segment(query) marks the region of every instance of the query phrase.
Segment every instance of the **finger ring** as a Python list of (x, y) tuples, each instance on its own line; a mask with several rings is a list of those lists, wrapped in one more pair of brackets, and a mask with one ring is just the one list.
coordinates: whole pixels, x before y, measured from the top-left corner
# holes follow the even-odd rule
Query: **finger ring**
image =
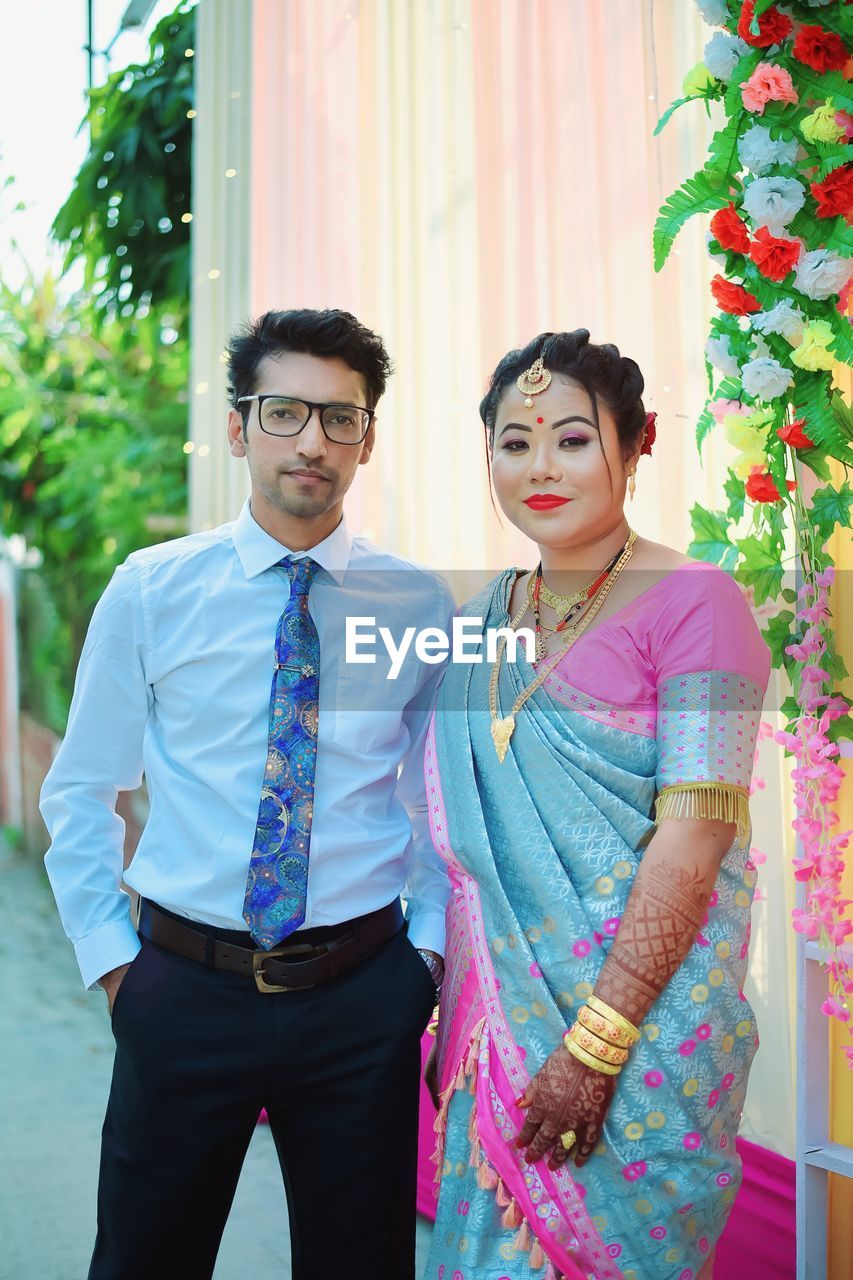
[(562, 1145), (566, 1151), (570, 1151), (577, 1141), (577, 1136), (574, 1130), (570, 1129), (560, 1135), (560, 1140)]

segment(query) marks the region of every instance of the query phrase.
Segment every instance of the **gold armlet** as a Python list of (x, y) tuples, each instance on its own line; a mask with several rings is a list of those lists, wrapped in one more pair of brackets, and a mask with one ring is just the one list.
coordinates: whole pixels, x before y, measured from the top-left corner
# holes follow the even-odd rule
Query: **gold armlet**
[(657, 797), (655, 804), (655, 820), (658, 824), (666, 817), (707, 819), (736, 824), (738, 837), (745, 835), (749, 828), (749, 792), (744, 788), (731, 783), (711, 782), (680, 783), (664, 787)]

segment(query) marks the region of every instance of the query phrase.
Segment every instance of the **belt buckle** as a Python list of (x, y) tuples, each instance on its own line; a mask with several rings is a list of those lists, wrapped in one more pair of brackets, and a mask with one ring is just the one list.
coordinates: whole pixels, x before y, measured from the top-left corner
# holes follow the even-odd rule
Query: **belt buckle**
[(284, 985), (268, 983), (263, 976), (263, 963), (270, 958), (280, 958), (284, 953), (285, 948), (277, 948), (269, 951), (257, 950), (253, 952), (252, 959), (253, 974), (257, 989), (263, 993), (278, 993), (285, 992), (295, 989)]

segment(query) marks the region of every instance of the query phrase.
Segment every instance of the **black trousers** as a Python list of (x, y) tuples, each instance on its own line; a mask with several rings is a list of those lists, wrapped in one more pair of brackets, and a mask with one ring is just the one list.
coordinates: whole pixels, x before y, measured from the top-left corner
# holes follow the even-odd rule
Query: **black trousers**
[(103, 1133), (98, 1198), (98, 1232), (88, 1280), (209, 1280), (244, 1159), (261, 1107), (266, 1107), (283, 1175), (289, 1210), (293, 1280), (413, 1280), (415, 1265), (415, 1207), (420, 1041), (436, 997), (431, 975), (403, 929), (378, 951), (337, 980), (307, 991), (263, 994), (244, 976), (210, 970), (142, 939), (142, 949), (122, 981), (113, 1009), (116, 1056)]

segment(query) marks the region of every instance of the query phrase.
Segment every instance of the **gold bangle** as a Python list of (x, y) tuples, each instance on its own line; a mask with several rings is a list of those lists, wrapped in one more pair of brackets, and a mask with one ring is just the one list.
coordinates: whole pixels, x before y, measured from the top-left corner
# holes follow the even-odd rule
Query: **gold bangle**
[(627, 1049), (631, 1047), (634, 1042), (631, 1038), (600, 1014), (594, 1011), (585, 1004), (578, 1009), (578, 1022), (588, 1030), (612, 1045)]
[(615, 1075), (620, 1073), (622, 1068), (600, 1061), (587, 1052), (574, 1042), (567, 1032), (563, 1040), (564, 1046), (575, 1058), (588, 1067), (605, 1075)]
[(628, 1059), (628, 1049), (612, 1045), (591, 1032), (580, 1024), (576, 1022), (570, 1030), (570, 1034), (575, 1043), (598, 1059), (613, 1065), (622, 1065)]
[(586, 1003), (595, 1011), (612, 1022), (630, 1038), (633, 1044), (640, 1039), (640, 1030), (620, 1013), (594, 995), (589, 996)]

